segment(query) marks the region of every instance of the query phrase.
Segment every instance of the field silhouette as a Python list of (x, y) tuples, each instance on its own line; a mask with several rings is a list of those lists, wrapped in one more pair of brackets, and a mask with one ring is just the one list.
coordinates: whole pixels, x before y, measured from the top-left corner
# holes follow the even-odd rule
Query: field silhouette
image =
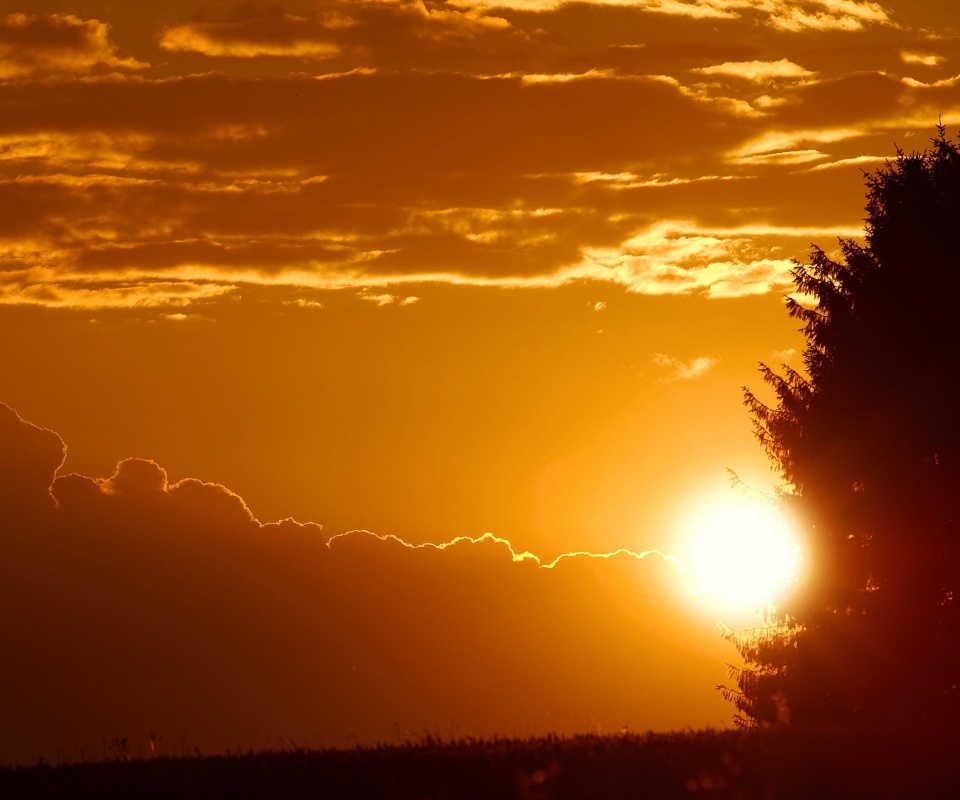
[(421, 800), (503, 800), (531, 798), (565, 798), (569, 800), (626, 800), (630, 798), (713, 798), (781, 800), (848, 798), (955, 797), (960, 771), (954, 757), (960, 738), (928, 729), (759, 729), (611, 736), (548, 737), (522, 740), (468, 740), (444, 743), (430, 738), (404, 746), (311, 751), (301, 749), (220, 756), (106, 762), (0, 770), (0, 796), (7, 800), (34, 798), (131, 798), (203, 798), (293, 798)]

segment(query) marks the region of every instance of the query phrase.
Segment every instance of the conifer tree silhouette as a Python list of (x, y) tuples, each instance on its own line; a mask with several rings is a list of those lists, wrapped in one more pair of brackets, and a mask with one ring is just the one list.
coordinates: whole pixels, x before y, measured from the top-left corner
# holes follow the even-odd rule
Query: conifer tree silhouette
[(757, 634), (731, 634), (747, 665), (731, 671), (738, 688), (720, 687), (744, 724), (783, 720), (785, 707), (794, 723), (926, 721), (960, 711), (960, 320), (960, 145), (949, 140), (941, 124), (929, 150), (909, 155), (898, 149), (895, 159), (867, 177), (865, 245), (841, 239), (839, 261), (815, 247), (807, 264), (796, 264), (793, 274), (797, 294), (815, 301), (787, 299), (788, 314), (804, 323), (803, 372), (784, 365), (779, 372), (761, 364), (762, 379), (771, 386), (777, 400), (767, 405), (748, 389), (743, 390), (760, 442), (786, 482), (780, 506), (803, 529), (814, 576), (804, 591), (778, 611), (771, 627)]

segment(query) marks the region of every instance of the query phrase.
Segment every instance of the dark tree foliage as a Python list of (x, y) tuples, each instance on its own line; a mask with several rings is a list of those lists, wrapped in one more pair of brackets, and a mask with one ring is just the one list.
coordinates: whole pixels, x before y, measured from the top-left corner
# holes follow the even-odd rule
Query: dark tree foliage
[(803, 592), (776, 613), (775, 625), (757, 635), (734, 634), (747, 668), (732, 671), (739, 688), (723, 690), (746, 724), (784, 719), (799, 723), (890, 723), (937, 720), (960, 712), (960, 318), (960, 147), (939, 127), (931, 149), (919, 154), (902, 153), (867, 179), (865, 245), (842, 239), (838, 261), (815, 247), (808, 264), (797, 264), (793, 272), (796, 289), (816, 304), (787, 299), (789, 315), (801, 321), (806, 342), (802, 373), (785, 365), (779, 373), (761, 364), (763, 378), (777, 399), (769, 406), (744, 389), (759, 440), (786, 482), (780, 505), (805, 533), (813, 579)]

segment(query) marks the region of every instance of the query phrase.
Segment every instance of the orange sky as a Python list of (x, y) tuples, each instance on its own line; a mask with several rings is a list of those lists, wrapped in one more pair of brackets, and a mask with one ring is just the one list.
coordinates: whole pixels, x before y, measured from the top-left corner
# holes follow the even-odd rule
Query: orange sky
[[(60, 463), (55, 523), (41, 523), (18, 489), (0, 493), (11, 521), (0, 587), (7, 640), (20, 643), (0, 656), (0, 760), (73, 756), (103, 739), (156, 730), (209, 749), (311, 736), (314, 744), (395, 739), (400, 731), (443, 735), (666, 728), (730, 721), (713, 689), (734, 649), (718, 641), (708, 613), (691, 606), (679, 565), (660, 557), (562, 558), (564, 552), (682, 554), (683, 520), (727, 487), (727, 467), (759, 490), (773, 482), (741, 404), (741, 385), (757, 386), (756, 361), (797, 363), (802, 343), (781, 305), (791, 259), (863, 226), (863, 169), (876, 169), (899, 146), (924, 148), (938, 119), (960, 127), (960, 15), (953, 0), (551, 0), (161, 4), (31, 1), (28, 12), (0, 14), (0, 433), (22, 444), (7, 449), (0, 475), (44, 494)], [(129, 497), (110, 476), (130, 456), (155, 462), (136, 473)]]

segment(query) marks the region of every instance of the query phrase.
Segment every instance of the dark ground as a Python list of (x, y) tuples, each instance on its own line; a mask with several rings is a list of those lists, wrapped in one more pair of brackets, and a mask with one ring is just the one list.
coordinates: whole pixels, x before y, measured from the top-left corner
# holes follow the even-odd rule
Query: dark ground
[(822, 800), (826, 798), (960, 798), (960, 732), (947, 735), (928, 731), (824, 730), (752, 730), (514, 740), (440, 742), (428, 740), (414, 745), (343, 750), (273, 752), (197, 758), (169, 758), (0, 769), (0, 800), (27, 798), (182, 799), (298, 798), (360, 800), (371, 798), (390, 800), (490, 800), (532, 798), (607, 800), (626, 798), (714, 798)]

